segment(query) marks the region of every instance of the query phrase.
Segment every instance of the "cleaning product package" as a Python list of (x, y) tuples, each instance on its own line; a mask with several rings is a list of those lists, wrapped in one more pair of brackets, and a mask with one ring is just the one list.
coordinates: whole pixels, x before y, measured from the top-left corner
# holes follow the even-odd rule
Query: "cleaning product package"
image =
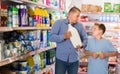
[(82, 46), (82, 42), (79, 34), (76, 28), (75, 28), (70, 24), (68, 24), (68, 31), (70, 31), (72, 35), (70, 38), (70, 40), (72, 43), (75, 49), (78, 45)]
[[(70, 24), (68, 24), (68, 31), (70, 31), (72, 35), (70, 38), (70, 40), (74, 47), (75, 49), (78, 45), (81, 46), (82, 46), (82, 41), (80, 36), (76, 28), (74, 27)], [(85, 55), (82, 49), (76, 49), (78, 50), (79, 58), (82, 58), (84, 55), (85, 57)]]

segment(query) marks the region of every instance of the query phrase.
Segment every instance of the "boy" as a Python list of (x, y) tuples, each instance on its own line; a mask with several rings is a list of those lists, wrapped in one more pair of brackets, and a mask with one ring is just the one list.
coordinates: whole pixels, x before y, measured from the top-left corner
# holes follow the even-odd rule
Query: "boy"
[(89, 40), (86, 48), (85, 54), (89, 56), (88, 71), (88, 73), (86, 74), (108, 74), (108, 57), (117, 55), (117, 52), (116, 52), (114, 47), (111, 42), (101, 36), (104, 34), (104, 33), (106, 29), (104, 25), (105, 24), (101, 24), (95, 23), (94, 27), (93, 25), (92, 32), (93, 38)]

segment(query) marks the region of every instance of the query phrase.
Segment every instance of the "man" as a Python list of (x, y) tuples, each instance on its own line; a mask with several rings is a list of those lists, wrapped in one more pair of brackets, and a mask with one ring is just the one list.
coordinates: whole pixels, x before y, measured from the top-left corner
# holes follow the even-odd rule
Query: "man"
[[(55, 70), (55, 74), (66, 74), (66, 70), (67, 72), (67, 74), (78, 74), (79, 60), (78, 54), (78, 50), (76, 50), (86, 46), (87, 42), (87, 36), (82, 24), (80, 23), (78, 23), (79, 18), (80, 14), (80, 10), (78, 8), (74, 7), (73, 7), (69, 10), (68, 15), (69, 16), (65, 19), (63, 19), (56, 21), (52, 27), (51, 34), (49, 40), (53, 42), (56, 42), (57, 46), (56, 53), (56, 59)], [(70, 40), (71, 34), (70, 30), (69, 32), (68, 29), (68, 24), (70, 24), (74, 27), (76, 28), (79, 33), (80, 36), (83, 43), (83, 46), (79, 46), (79, 44), (75, 49), (73, 46)]]

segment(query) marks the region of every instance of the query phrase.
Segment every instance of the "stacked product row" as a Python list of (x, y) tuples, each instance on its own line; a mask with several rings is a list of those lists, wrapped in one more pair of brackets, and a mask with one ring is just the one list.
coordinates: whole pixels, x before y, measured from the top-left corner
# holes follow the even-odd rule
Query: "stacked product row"
[(3, 40), (1, 40), (0, 45), (1, 49), (0, 47), (0, 55), (1, 53), (0, 58), (1, 58), (0, 60), (10, 57), (17, 56), (21, 56), (19, 55), (25, 54), (30, 51), (34, 51), (34, 50), (47, 47), (51, 46), (55, 46), (55, 44), (50, 42), (48, 39), (50, 34), (50, 31), (48, 30), (35, 30), (33, 31), (17, 31), (7, 32), (3, 33)]

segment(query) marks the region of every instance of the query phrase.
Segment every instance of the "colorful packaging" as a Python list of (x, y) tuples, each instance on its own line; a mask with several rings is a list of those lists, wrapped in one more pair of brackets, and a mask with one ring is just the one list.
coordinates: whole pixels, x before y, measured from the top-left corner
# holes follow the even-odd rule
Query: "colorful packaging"
[(13, 27), (18, 27), (18, 23), (19, 25), (18, 20), (19, 22), (18, 17), (18, 8), (15, 6), (13, 6), (12, 9), (12, 23)]
[(34, 67), (34, 64), (33, 57), (31, 56), (27, 57), (26, 59), (31, 69), (32, 68)]
[(113, 9), (114, 12), (118, 12), (119, 14), (120, 10), (120, 4), (114, 4)]
[(105, 3), (104, 4), (104, 12), (111, 12), (112, 10), (112, 8), (111, 3), (107, 2)]
[(7, 11), (8, 15), (8, 20), (7, 25), (8, 27), (12, 27), (12, 6), (9, 6), (8, 9), (8, 13)]

